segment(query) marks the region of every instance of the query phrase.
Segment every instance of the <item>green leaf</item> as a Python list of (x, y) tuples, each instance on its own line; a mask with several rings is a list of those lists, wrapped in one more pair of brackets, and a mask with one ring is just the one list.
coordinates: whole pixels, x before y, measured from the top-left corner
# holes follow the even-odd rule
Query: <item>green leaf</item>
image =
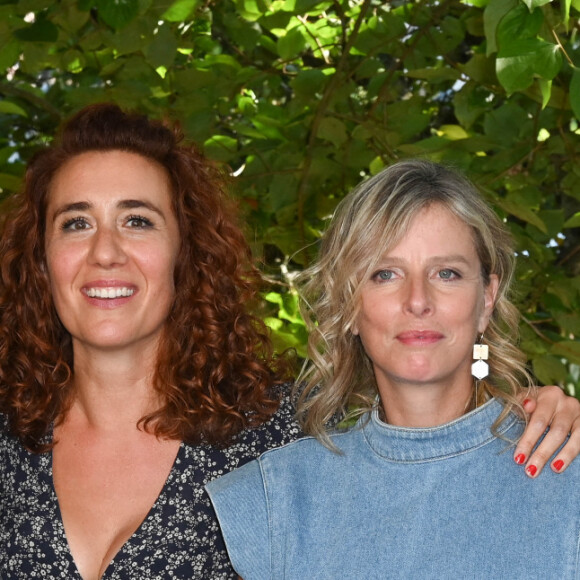
[(242, 18), (251, 22), (258, 20), (262, 16), (264, 12), (259, 4), (257, 0), (236, 0), (235, 3), (237, 11)]
[(68, 71), (74, 74), (78, 74), (84, 69), (86, 62), (85, 57), (83, 53), (77, 50), (69, 50), (64, 54), (62, 59), (64, 68)]
[(570, 14), (571, 0), (562, 0), (560, 4), (561, 4), (561, 7), (562, 17), (566, 31), (568, 31), (569, 21)]
[(556, 312), (554, 316), (559, 325), (565, 330), (571, 333), (575, 336), (580, 337), (580, 314), (574, 312), (570, 312), (560, 313)]
[(161, 19), (170, 22), (180, 22), (187, 19), (201, 2), (201, 0), (175, 0), (167, 10), (162, 14)]
[(348, 138), (346, 128), (343, 122), (337, 119), (326, 117), (321, 122), (319, 127), (317, 136), (334, 144), (338, 149), (345, 143)]
[(542, 96), (542, 110), (546, 107), (550, 99), (551, 93), (552, 84), (552, 80), (547, 80), (539, 77), (538, 82)]
[(496, 67), (498, 79), (508, 94), (528, 88), (532, 84), (535, 74), (547, 80), (553, 79), (558, 73), (561, 67), (562, 57), (559, 47), (554, 44), (535, 39), (514, 40), (508, 46), (501, 48), (497, 56)]
[(7, 189), (13, 191), (18, 191), (22, 183), (21, 179), (13, 175), (2, 173), (0, 173), (0, 189)]
[(137, 16), (139, 11), (139, 0), (96, 0), (96, 6), (98, 10), (99, 17), (108, 25), (116, 29), (123, 28)]
[(529, 8), (530, 12), (531, 12), (536, 8), (552, 2), (552, 0), (522, 0), (525, 5)]
[(576, 213), (563, 224), (563, 228), (573, 228), (580, 227), (580, 211)]
[(178, 43), (172, 31), (168, 25), (160, 26), (152, 41), (145, 50), (145, 55), (153, 68), (164, 67), (168, 68), (172, 65), (177, 54)]
[(495, 59), (486, 56), (482, 54), (474, 54), (463, 67), (463, 71), (471, 80), (485, 85), (496, 81), (495, 66)]
[(543, 14), (541, 10), (537, 10), (530, 12), (521, 2), (517, 7), (507, 13), (501, 21), (498, 27), (497, 34), (497, 40), (500, 52), (505, 47), (515, 41), (536, 38), (541, 28), (543, 21)]
[(327, 80), (327, 78), (323, 72), (317, 69), (312, 70), (303, 70), (298, 73), (295, 78), (291, 81), (291, 85), (298, 95), (308, 98), (314, 97), (316, 93), (321, 93)]
[(496, 203), (504, 210), (522, 220), (534, 226), (544, 233), (548, 233), (546, 226), (543, 222), (532, 210), (516, 202), (505, 199), (497, 199)]
[(284, 212), (288, 207), (292, 211), (295, 206), (297, 198), (296, 180), (291, 178), (284, 174), (275, 174), (270, 183), (268, 195), (272, 210), (275, 214), (282, 215), (287, 215)]
[(264, 235), (264, 242), (272, 244), (279, 248), (285, 256), (293, 256), (293, 260), (299, 263), (303, 263), (303, 253), (294, 256), (295, 252), (304, 245), (300, 243), (301, 235), (296, 226), (275, 226), (268, 228)]
[(261, 135), (263, 137), (270, 139), (282, 141), (286, 141), (286, 139), (282, 133), (275, 124), (272, 119), (262, 115), (254, 117), (253, 122), (254, 125)]
[(575, 68), (570, 82), (570, 104), (573, 112), (577, 120), (580, 120), (580, 70)]
[(280, 57), (284, 60), (290, 60), (300, 54), (304, 49), (306, 45), (306, 42), (299, 28), (296, 27), (288, 31), (285, 36), (278, 39), (277, 44), (277, 51)]
[(461, 126), (457, 125), (442, 125), (438, 132), (447, 139), (454, 141), (459, 140), (468, 139), (469, 135)]
[(7, 114), (14, 114), (19, 115), (23, 117), (28, 117), (27, 112), (23, 108), (16, 104), (12, 102), (5, 100), (0, 100), (0, 113)]
[(580, 341), (564, 340), (565, 341), (558, 342), (552, 346), (551, 351), (552, 354), (564, 357), (570, 362), (577, 364), (580, 364)]
[(577, 290), (573, 285), (571, 279), (566, 278), (562, 275), (557, 276), (553, 276), (553, 278), (548, 285), (546, 289), (548, 293), (558, 297), (561, 302), (565, 307), (570, 308), (572, 307), (577, 296)]
[(0, 70), (5, 71), (16, 63), (22, 51), (20, 44), (15, 38), (9, 37), (3, 38), (0, 35)]
[(518, 5), (518, 0), (490, 0), (484, 11), (484, 27), (487, 47), (486, 48), (486, 55), (489, 56), (498, 50), (497, 39), (497, 29), (500, 22), (507, 13)]
[(371, 175), (375, 175), (381, 171), (385, 167), (385, 163), (384, 162), (380, 157), (376, 157), (369, 165), (369, 168)]
[(469, 83), (469, 86), (464, 86), (462, 90), (456, 92), (453, 98), (453, 103), (455, 115), (459, 122), (464, 128), (469, 129), (481, 115), (487, 111), (487, 107), (481, 95), (474, 91), (474, 83)]
[(205, 141), (204, 148), (205, 153), (214, 160), (223, 161), (228, 161), (237, 150), (238, 144), (237, 140), (231, 137), (223, 135), (216, 135)]
[(522, 139), (522, 128), (526, 126), (527, 115), (526, 111), (516, 104), (516, 102), (508, 100), (504, 105), (493, 109), (485, 115), (484, 124), (484, 130), (486, 135), (497, 143), (507, 147), (512, 147)]
[(21, 41), (32, 42), (41, 42), (45, 43), (56, 42), (58, 35), (58, 28), (43, 15), (39, 15), (33, 24), (25, 28), (23, 28), (14, 31), (14, 36)]
[(532, 360), (532, 365), (534, 374), (542, 384), (558, 384), (565, 381), (568, 373), (566, 366), (562, 362), (560, 358), (548, 355), (544, 355), (542, 356), (534, 357)]

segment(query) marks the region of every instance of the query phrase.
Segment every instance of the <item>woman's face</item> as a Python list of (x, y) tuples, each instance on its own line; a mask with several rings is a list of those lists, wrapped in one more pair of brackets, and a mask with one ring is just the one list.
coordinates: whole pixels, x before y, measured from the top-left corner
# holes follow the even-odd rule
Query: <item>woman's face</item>
[(64, 326), (72, 336), (76, 355), (79, 348), (117, 349), (135, 346), (140, 349), (156, 345), (174, 299), (174, 269), (180, 246), (178, 225), (173, 211), (169, 179), (163, 167), (137, 154), (115, 150), (104, 152), (87, 152), (74, 157), (57, 172), (50, 185), (47, 204), (45, 245), (47, 265), (55, 307)]
[(480, 264), (470, 227), (441, 205), (432, 205), (419, 212), (412, 221), (408, 231), (397, 245), (384, 254), (370, 278), (363, 282), (360, 309), (354, 329), (372, 363), (382, 400), (395, 389), (409, 385), (440, 385), (467, 397), (472, 385), (471, 370), (473, 345), (476, 338), (487, 326), (497, 291), (497, 276), (492, 276), (488, 287), (484, 286)]

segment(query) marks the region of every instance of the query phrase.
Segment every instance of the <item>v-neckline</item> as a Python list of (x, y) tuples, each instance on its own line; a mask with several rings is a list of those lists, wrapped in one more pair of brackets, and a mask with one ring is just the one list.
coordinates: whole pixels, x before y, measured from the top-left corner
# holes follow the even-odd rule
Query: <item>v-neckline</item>
[[(164, 497), (169, 486), (175, 477), (178, 464), (183, 464), (185, 449), (185, 444), (181, 441), (167, 477), (158, 495), (141, 522), (131, 535), (115, 554), (98, 580), (106, 579), (110, 568), (123, 557), (123, 553), (133, 542), (144, 526), (154, 515), (158, 508), (159, 503)], [(49, 453), (49, 468), (51, 492), (53, 494), (56, 510), (56, 515), (66, 549), (79, 578), (83, 578), (78, 569), (67, 537), (59, 501), (54, 482), (53, 463), (53, 453), (51, 449)], [(50, 442), (53, 438), (53, 428), (49, 434)]]

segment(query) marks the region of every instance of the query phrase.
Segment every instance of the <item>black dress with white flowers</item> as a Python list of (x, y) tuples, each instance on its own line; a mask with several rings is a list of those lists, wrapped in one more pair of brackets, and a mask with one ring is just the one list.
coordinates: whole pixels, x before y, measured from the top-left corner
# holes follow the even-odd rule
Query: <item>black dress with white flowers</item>
[[(293, 419), (294, 409), (288, 396), (270, 421), (256, 429), (245, 431), (227, 448), (181, 444), (173, 467), (159, 496), (141, 525), (116, 555), (102, 576), (102, 580), (149, 579), (221, 579), (238, 578), (230, 565), (214, 512), (204, 488), (206, 483), (253, 459), (268, 449), (282, 445), (299, 437), (302, 433)], [(17, 440), (4, 433), (0, 430), (0, 579), (7, 580), (36, 578), (55, 579), (80, 579), (67, 542), (52, 478), (52, 453), (34, 454), (26, 451)]]

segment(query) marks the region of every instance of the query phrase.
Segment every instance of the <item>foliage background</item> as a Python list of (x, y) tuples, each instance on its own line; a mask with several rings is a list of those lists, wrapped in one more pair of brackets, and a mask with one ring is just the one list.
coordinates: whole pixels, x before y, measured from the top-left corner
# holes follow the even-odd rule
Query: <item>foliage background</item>
[(403, 157), (420, 156), (453, 164), (473, 179), (509, 226), (517, 242), (519, 260), (517, 301), (522, 315), (522, 345), (540, 382), (559, 384), (580, 396), (580, 0), (391, 0), (205, 0), (0, 0), (0, 192), (3, 198), (18, 189), (26, 160), (52, 136), (61, 119), (87, 103), (106, 100), (155, 116), (180, 120), (187, 135), (203, 146), (208, 156), (226, 164), (235, 175), (234, 190), (248, 224), (248, 235), (271, 289), (264, 294), (263, 314), (280, 349), (293, 345), (303, 355), (306, 333), (298, 312), (292, 276), (314, 257), (316, 241), (339, 199), (362, 178)]

